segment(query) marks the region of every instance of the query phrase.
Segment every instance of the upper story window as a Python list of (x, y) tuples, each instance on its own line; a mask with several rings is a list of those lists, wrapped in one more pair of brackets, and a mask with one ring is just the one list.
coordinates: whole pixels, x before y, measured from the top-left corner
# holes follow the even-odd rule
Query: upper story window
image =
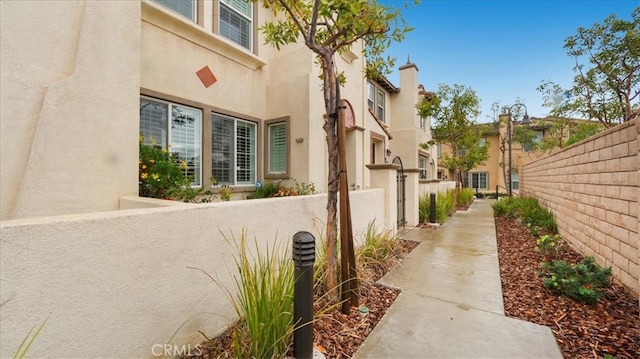
[(537, 145), (541, 143), (544, 137), (544, 131), (538, 130), (540, 131), (536, 131), (536, 134), (531, 143), (524, 143), (522, 147), (523, 151), (525, 152), (534, 151), (537, 146)]
[(367, 82), (367, 104), (370, 112), (381, 122), (385, 122), (385, 93), (371, 82)]
[(237, 44), (251, 51), (252, 50), (253, 12), (253, 3), (245, 0), (219, 0), (219, 34)]
[(426, 118), (421, 116), (419, 119), (419, 128), (424, 131), (426, 131)]
[(212, 168), (212, 175), (219, 184), (238, 185), (255, 185), (256, 181), (256, 141), (257, 126), (255, 123), (215, 113), (212, 116), (212, 130), (211, 134), (212, 150), (211, 154)]
[(481, 137), (478, 142), (478, 147), (482, 147), (485, 146), (486, 142), (486, 138), (485, 137)]
[(155, 143), (171, 152), (176, 154), (177, 159), (186, 161), (188, 168), (184, 170), (185, 177), (192, 179), (191, 186), (201, 186), (201, 147), (202, 110), (161, 100), (151, 99), (142, 97), (140, 101), (140, 134), (144, 137), (147, 144)]
[(176, 13), (188, 19), (193, 22), (196, 22), (197, 16), (196, 12), (197, 7), (196, 0), (152, 0), (155, 2)]
[(375, 91), (376, 93), (375, 87), (373, 84), (368, 82), (367, 85), (367, 102), (369, 110), (373, 113), (375, 113)]

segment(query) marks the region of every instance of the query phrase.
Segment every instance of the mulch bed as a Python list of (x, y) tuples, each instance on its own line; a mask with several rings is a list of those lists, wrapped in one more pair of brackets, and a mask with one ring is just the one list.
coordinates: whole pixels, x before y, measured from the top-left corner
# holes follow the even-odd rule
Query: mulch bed
[[(543, 286), (542, 281), (538, 276), (540, 265), (545, 259), (536, 249), (536, 238), (517, 220), (505, 217), (495, 219), (498, 244), (498, 249), (504, 301), (505, 313), (509, 316), (548, 326), (552, 329), (565, 358), (603, 358), (608, 357), (636, 359), (640, 357), (640, 311), (637, 297), (630, 295), (623, 287), (613, 283), (607, 290), (607, 296), (594, 305), (584, 304), (553, 294)], [(583, 257), (567, 246), (558, 254), (558, 259), (563, 259), (572, 264), (578, 263)]]
[[(505, 310), (506, 315), (551, 327), (565, 358), (640, 358), (640, 314), (638, 298), (631, 295), (614, 282), (607, 291), (607, 297), (594, 305), (583, 304), (556, 295), (544, 288), (538, 274), (543, 257), (535, 248), (536, 240), (523, 225), (516, 220), (508, 218), (496, 218), (499, 259)], [(348, 315), (343, 315), (338, 306), (323, 313), (314, 325), (314, 346), (328, 358), (351, 358), (387, 311), (399, 294), (399, 290), (382, 286), (375, 283), (405, 256), (420, 243), (401, 240), (403, 250), (397, 257), (386, 263), (369, 266), (360, 272), (360, 305), (368, 307), (369, 313), (362, 317), (354, 307)], [(200, 344), (208, 349), (200, 358), (229, 357), (225, 350), (230, 344), (230, 331), (209, 342)], [(558, 259), (564, 259), (573, 264), (579, 262), (583, 258), (569, 247), (559, 253)], [(327, 304), (326, 300), (317, 300), (315, 304), (315, 313), (320, 313)], [(323, 294), (316, 293), (316, 300)]]

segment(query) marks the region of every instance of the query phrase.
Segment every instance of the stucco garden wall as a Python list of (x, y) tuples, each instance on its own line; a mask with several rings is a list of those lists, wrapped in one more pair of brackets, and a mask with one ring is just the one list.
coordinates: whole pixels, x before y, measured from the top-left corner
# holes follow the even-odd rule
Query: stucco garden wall
[[(159, 344), (196, 344), (203, 339), (198, 330), (213, 336), (225, 328), (235, 317), (223, 290), (198, 271), (187, 267), (201, 268), (217, 278), (226, 287), (232, 289), (233, 251), (222, 235), (239, 237), (243, 229), (262, 246), (272, 243), (278, 238), (288, 249), (293, 234), (301, 230), (310, 231), (319, 241), (326, 219), (326, 195), (320, 195), (149, 208), (5, 221), (0, 222), (1, 304), (1, 357), (10, 357), (31, 327), (50, 317), (44, 328), (29, 351), (29, 357), (152, 357), (152, 346)], [(378, 225), (385, 223), (384, 189), (351, 191), (352, 217), (355, 238), (361, 237), (370, 221), (375, 220)], [(124, 201), (133, 206), (135, 201)]]
[(612, 267), (614, 277), (634, 292), (639, 294), (640, 232), (639, 210), (640, 192), (640, 161), (639, 146), (640, 128), (637, 118), (576, 144), (550, 156), (540, 159), (525, 166), (520, 176), (521, 194), (529, 196), (535, 196), (555, 214), (561, 236), (570, 241), (573, 247), (585, 255), (593, 255), (600, 265)]
[(0, 216), (1, 220), (74, 213), (117, 210), (120, 196), (137, 195), (137, 168), (138, 122), (130, 120), (138, 117), (140, 76), (140, 4), (135, 1), (1, 1), (0, 6), (1, 87), (0, 96), (1, 127), (0, 136)]

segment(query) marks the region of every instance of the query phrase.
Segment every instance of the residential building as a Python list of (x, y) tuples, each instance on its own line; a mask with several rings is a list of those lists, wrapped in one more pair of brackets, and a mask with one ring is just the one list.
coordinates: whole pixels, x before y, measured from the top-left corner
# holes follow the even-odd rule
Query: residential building
[[(278, 50), (266, 46), (258, 27), (274, 15), (255, 3), (227, 0), (185, 0), (99, 1), (0, 1), (1, 86), (0, 195), (2, 286), (2, 357), (10, 356), (32, 326), (51, 315), (29, 355), (64, 357), (78, 356), (78, 346), (59, 343), (84, 343), (81, 355), (89, 357), (149, 357), (153, 346), (200, 342), (200, 332), (214, 336), (236, 319), (224, 288), (234, 288), (233, 252), (227, 239), (246, 233), (259, 247), (271, 246), (275, 238), (286, 240), (299, 230), (321, 235), (326, 216), (327, 150), (323, 125), (325, 110), (314, 54), (302, 44), (287, 45)], [(436, 154), (418, 147), (430, 139), (429, 120), (417, 117), (415, 106), (422, 93), (417, 80), (418, 67), (410, 62), (399, 69), (400, 84), (392, 85), (386, 78), (364, 79), (361, 42), (336, 58), (336, 66), (349, 80), (340, 91), (348, 112), (346, 143), (348, 180), (353, 190), (350, 196), (354, 234), (357, 238), (372, 221), (394, 232), (399, 224), (417, 225), (417, 197), (431, 186), (444, 184), (435, 181)], [(138, 150), (140, 134), (175, 153), (188, 164), (194, 185), (216, 190), (211, 178), (234, 189), (232, 202), (193, 204), (138, 197)], [(314, 183), (321, 195), (243, 201), (259, 183), (274, 180)], [(218, 288), (199, 272), (187, 268), (200, 268), (217, 276)], [(403, 201), (399, 201), (398, 182), (404, 182)]]
[[(513, 129), (511, 145), (511, 165), (512, 171), (511, 175), (512, 189), (516, 194), (519, 190), (519, 171), (527, 164), (564, 147), (574, 134), (572, 130), (579, 124), (589, 123), (597, 127), (597, 123), (590, 121), (571, 119), (560, 119), (549, 117), (541, 118), (531, 117), (532, 124), (522, 125), (519, 120), (512, 123)], [(493, 192), (498, 191), (504, 193), (508, 192), (509, 150), (508, 131), (507, 133), (508, 114), (500, 115), (500, 121), (493, 123), (477, 125), (477, 129), (483, 134), (480, 144), (489, 143), (489, 155), (488, 159), (463, 175), (463, 181), (462, 186), (475, 189), (479, 192)], [(529, 142), (521, 143), (516, 140), (516, 133), (519, 127), (529, 129)], [(438, 179), (453, 179), (453, 171), (441, 166), (438, 170)], [(438, 158), (443, 153), (451, 153), (450, 145), (437, 143)]]

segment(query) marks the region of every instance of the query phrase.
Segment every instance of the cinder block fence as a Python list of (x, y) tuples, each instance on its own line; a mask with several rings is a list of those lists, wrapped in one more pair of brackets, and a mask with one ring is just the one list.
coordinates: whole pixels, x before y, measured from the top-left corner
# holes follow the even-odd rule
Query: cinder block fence
[(612, 267), (614, 278), (623, 284), (636, 294), (640, 294), (640, 222), (639, 218), (640, 196), (640, 128), (637, 116), (635, 119), (607, 130), (593, 137), (575, 144), (551, 155), (526, 165), (520, 175), (522, 195), (536, 196), (555, 214), (560, 234), (570, 242), (572, 246), (585, 255), (593, 255), (600, 265)]

